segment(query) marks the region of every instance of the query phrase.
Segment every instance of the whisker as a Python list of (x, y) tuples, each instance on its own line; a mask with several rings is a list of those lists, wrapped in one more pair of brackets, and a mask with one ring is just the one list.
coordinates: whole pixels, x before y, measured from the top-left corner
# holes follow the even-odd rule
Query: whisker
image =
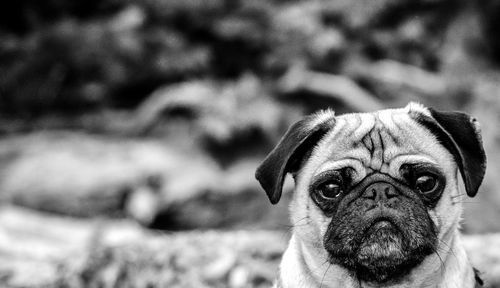
[(297, 224), (302, 221), (310, 219), (309, 218), (309, 216), (306, 216), (302, 218), (293, 223), (289, 224), (282, 224), (278, 225), (278, 227), (283, 228), (285, 228), (287, 232), (291, 232), (294, 227), (298, 227), (305, 226), (310, 224), (308, 220), (307, 222), (302, 224)]
[[(322, 287), (324, 286), (322, 286), (327, 273), (330, 268), (331, 266), (332, 268), (332, 264), (330, 263), (328, 267), (326, 269), (321, 280), (320, 284), (320, 288)], [(328, 260), (327, 261), (328, 263)]]
[(451, 203), (454, 205), (459, 203), (466, 204), (482, 204), (478, 201), (456, 201)]
[(292, 225), (295, 226), (300, 222), (306, 220), (310, 219), (309, 218), (309, 216), (306, 216), (302, 218), (296, 221), (297, 222), (292, 222)]
[(443, 266), (444, 268), (445, 264), (441, 256), (436, 249), (432, 248), (433, 251), (437, 256), (441, 263), (441, 267), (440, 268), (442, 274), (444, 271)]
[(300, 222), (306, 220), (309, 220), (309, 216), (306, 216), (302, 218), (293, 223), (289, 224), (278, 224), (277, 227), (279, 230), (283, 229), (285, 230), (282, 236), (284, 240), (286, 238), (287, 238), (293, 233), (293, 229), (296, 227), (298, 227), (305, 226), (310, 224), (309, 221), (306, 221), (308, 222), (301, 224), (297, 224)]
[(450, 250), (446, 251), (449, 252), (458, 260), (458, 258), (452, 248), (452, 247), (449, 246), (448, 243), (447, 243), (441, 239), (438, 239), (440, 242), (442, 244), (448, 248)]

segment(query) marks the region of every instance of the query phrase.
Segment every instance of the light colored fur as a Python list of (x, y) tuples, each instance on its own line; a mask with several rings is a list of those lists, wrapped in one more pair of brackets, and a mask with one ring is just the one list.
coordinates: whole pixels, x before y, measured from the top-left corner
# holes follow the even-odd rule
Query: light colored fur
[[(409, 113), (419, 113), (430, 115), (428, 110), (421, 105), (413, 103), (402, 109), (393, 109), (361, 114), (348, 114), (336, 117), (337, 120), (333, 128), (317, 145), (309, 158), (295, 176), (295, 191), (290, 208), (293, 234), (280, 266), (279, 281), (283, 287), (318, 287), (367, 288), (371, 287), (412, 288), (427, 287), (462, 288), (475, 287), (474, 274), (460, 239), (459, 226), (462, 208), (459, 195), (465, 195), (456, 165), (451, 154), (437, 142), (434, 136), (410, 117)], [(313, 177), (324, 171), (349, 166), (355, 168), (354, 183), (358, 182), (371, 172), (378, 171), (400, 179), (399, 169), (402, 163), (429, 162), (440, 167), (445, 174), (447, 181), (443, 194), (435, 208), (429, 210), (429, 215), (437, 228), (439, 241), (436, 253), (427, 256), (422, 263), (413, 269), (400, 283), (389, 286), (374, 286), (361, 282), (344, 268), (327, 262), (327, 253), (323, 246), (323, 238), (331, 219), (317, 207), (309, 196), (308, 187)], [(373, 148), (370, 152), (365, 145), (352, 146), (358, 142), (366, 143)], [(332, 111), (322, 112), (318, 117), (328, 117)]]

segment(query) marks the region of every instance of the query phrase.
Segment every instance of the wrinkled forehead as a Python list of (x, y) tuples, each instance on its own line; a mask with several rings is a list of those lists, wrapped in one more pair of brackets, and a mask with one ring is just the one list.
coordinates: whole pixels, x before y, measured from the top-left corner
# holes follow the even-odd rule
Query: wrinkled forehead
[(384, 110), (372, 113), (347, 114), (336, 117), (336, 121), (330, 132), (325, 135), (313, 152), (311, 156), (316, 158), (316, 162), (327, 162), (334, 166), (347, 166), (359, 165), (378, 171), (385, 172), (389, 171), (391, 165), (400, 165), (404, 163), (417, 163), (426, 162), (437, 165), (445, 160), (449, 160), (449, 156), (445, 149), (438, 142), (433, 134), (423, 127), (405, 109), (394, 109), (392, 110)]

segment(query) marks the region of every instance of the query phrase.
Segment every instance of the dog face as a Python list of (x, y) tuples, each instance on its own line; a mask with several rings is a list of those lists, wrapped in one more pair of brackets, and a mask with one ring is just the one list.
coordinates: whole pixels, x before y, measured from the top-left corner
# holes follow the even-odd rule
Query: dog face
[(384, 110), (368, 114), (348, 114), (336, 117), (331, 110), (310, 116), (292, 126), (280, 142), (257, 170), (256, 176), (266, 191), (272, 203), (279, 201), (284, 178), (287, 173), (293, 173), (295, 181), (295, 192), (291, 207), (291, 218), (296, 236), (311, 247), (319, 247), (329, 262), (345, 267), (361, 280), (378, 283), (398, 280), (423, 261), (426, 257), (440, 249), (440, 242), (446, 242), (451, 232), (457, 228), (461, 213), (460, 196), (464, 194), (457, 172), (461, 173), (466, 192), (471, 197), (475, 195), (484, 175), (486, 162), (477, 123), (466, 114), (455, 112), (440, 112), (412, 103), (402, 109)]

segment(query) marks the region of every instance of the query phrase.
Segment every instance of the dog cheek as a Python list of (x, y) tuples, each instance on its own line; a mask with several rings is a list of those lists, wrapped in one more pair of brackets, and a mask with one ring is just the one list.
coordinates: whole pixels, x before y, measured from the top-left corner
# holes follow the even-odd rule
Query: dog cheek
[(312, 224), (315, 230), (315, 234), (317, 235), (318, 239), (318, 243), (319, 243), (323, 242), (328, 233), (328, 229), (331, 218), (325, 215), (318, 207), (314, 206), (315, 205), (312, 201), (311, 203), (310, 214), (315, 220)]
[(363, 230), (361, 221), (356, 221), (360, 218), (355, 215), (334, 215), (329, 221), (324, 238), (324, 245), (325, 249), (335, 254), (339, 253), (343, 254), (345, 253), (350, 254), (354, 254), (359, 244), (361, 234), (358, 232)]
[(322, 228), (321, 230), (322, 216), (314, 208), (312, 201), (305, 197), (297, 197), (301, 199), (297, 199), (290, 205), (291, 217), (291, 224), (293, 227), (294, 233), (298, 234), (300, 238), (304, 241), (309, 243), (313, 246), (322, 241)]
[(460, 222), (460, 218), (462, 214), (462, 205), (456, 202), (462, 201), (456, 197), (451, 199), (452, 195), (456, 195), (462, 192), (460, 191), (453, 190), (454, 186), (452, 184), (451, 188), (449, 187), (444, 191), (442, 196), (438, 204), (434, 209), (429, 209), (428, 213), (433, 222), (440, 237), (447, 233), (451, 229), (456, 226), (456, 224)]
[(407, 229), (403, 231), (405, 231), (408, 242), (411, 249), (414, 249), (418, 247), (435, 247), (439, 230), (431, 216), (422, 209), (421, 211), (414, 211), (415, 219), (421, 219), (417, 221), (407, 220)]

